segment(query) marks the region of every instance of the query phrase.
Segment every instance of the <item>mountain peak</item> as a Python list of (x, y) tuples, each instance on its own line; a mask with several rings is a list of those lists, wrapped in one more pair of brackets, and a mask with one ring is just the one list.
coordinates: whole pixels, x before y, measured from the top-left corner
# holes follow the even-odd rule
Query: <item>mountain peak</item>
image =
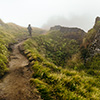
[(100, 17), (97, 16), (95, 20), (95, 25), (99, 20), (100, 22)]

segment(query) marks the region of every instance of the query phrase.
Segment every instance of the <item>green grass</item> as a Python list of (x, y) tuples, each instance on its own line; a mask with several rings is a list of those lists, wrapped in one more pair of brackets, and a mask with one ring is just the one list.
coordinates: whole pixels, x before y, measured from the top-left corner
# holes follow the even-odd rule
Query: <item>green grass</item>
[[(5, 39), (6, 38), (6, 34), (4, 35), (4, 37), (1, 35), (2, 38), (0, 38), (0, 40), (1, 42), (0, 42), (0, 77), (2, 77), (8, 71), (7, 65), (8, 65), (8, 56), (9, 56), (9, 52), (8, 49), (7, 50), (8, 42), (4, 40), (6, 40), (10, 41), (11, 40)], [(3, 34), (3, 33), (2, 33)], [(9, 37), (8, 37), (9, 38)], [(13, 40), (13, 39), (12, 40)]]
[[(29, 60), (30, 60), (31, 67), (33, 71), (32, 78), (30, 81), (31, 85), (35, 85), (38, 90), (41, 94), (41, 97), (45, 100), (99, 100), (100, 98), (100, 91), (99, 78), (95, 77), (87, 72), (90, 71), (86, 68), (85, 67), (82, 60), (81, 61), (81, 57), (80, 53), (78, 53), (72, 56), (72, 59), (69, 60), (64, 69), (62, 66), (58, 66), (56, 65), (46, 57), (43, 54), (44, 52), (41, 53), (37, 48), (38, 45), (37, 44), (34, 40), (30, 39), (31, 40), (27, 40), (24, 44), (25, 51), (24, 52)], [(86, 70), (87, 69), (87, 71)]]
[(54, 36), (53, 38), (52, 33), (50, 33), (47, 35), (41, 35), (36, 37), (32, 37), (31, 39), (26, 42), (30, 47), (35, 47), (37, 50), (39, 52), (51, 62), (52, 62), (57, 65), (59, 66), (63, 66), (64, 68), (66, 61), (67, 63), (67, 61), (71, 56), (79, 51), (79, 46), (78, 41), (74, 40), (75, 39), (64, 38), (62, 34), (62, 36), (59, 36), (63, 33), (60, 32), (56, 33), (58, 32), (54, 31), (55, 34), (54, 35), (57, 33), (58, 34), (56, 38), (54, 40)]
[[(83, 39), (83, 36), (80, 36), (80, 32), (76, 33), (64, 33), (57, 31), (49, 31), (48, 34), (44, 35), (39, 35), (40, 33), (45, 31), (35, 28), (33, 30), (33, 34), (34, 36), (30, 39), (27, 40), (23, 45), (25, 50), (24, 53), (29, 61), (32, 73), (32, 78), (30, 79), (30, 83), (31, 85), (35, 85), (39, 92), (40, 92), (42, 99), (47, 100), (99, 100), (100, 98), (100, 55), (98, 54), (93, 57), (89, 58), (89, 61), (88, 59), (84, 65), (85, 60), (89, 57), (88, 52), (88, 48), (87, 48), (91, 43), (100, 25), (99, 21), (86, 35)], [(3, 26), (0, 29), (1, 34), (0, 35), (0, 77), (4, 75), (8, 70), (7, 66), (8, 62), (9, 51), (7, 49), (9, 43), (16, 42), (15, 39), (20, 37), (21, 39), (23, 36), (27, 36), (27, 29), (18, 26), (14, 24), (6, 24), (2, 23)], [(82, 38), (84, 48), (80, 50), (80, 45), (82, 42)]]
[[(29, 33), (28, 34), (27, 28), (19, 26), (15, 24), (11, 23), (4, 23), (1, 19), (0, 21), (0, 25), (1, 23), (0, 28), (0, 77), (2, 77), (8, 70), (8, 62), (9, 64), (8, 59), (10, 52), (8, 50), (9, 44), (12, 44), (18, 42), (18, 40), (22, 40), (28, 37)], [(33, 28), (33, 30), (32, 34), (36, 36), (37, 35), (39, 35), (42, 31), (42, 33), (46, 31), (43, 30), (38, 28)]]

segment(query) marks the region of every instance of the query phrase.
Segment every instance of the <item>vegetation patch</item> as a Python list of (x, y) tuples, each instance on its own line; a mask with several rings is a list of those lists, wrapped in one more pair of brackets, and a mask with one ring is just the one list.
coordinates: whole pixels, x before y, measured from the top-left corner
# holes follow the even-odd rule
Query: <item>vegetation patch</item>
[[(44, 51), (42, 51), (42, 46), (40, 52), (39, 49), (38, 44), (34, 41), (36, 40), (28, 39), (24, 44), (25, 52), (24, 52), (29, 60), (31, 59), (33, 59), (29, 62), (32, 63), (31, 67), (33, 71), (32, 78), (30, 81), (30, 82), (33, 86), (35, 84), (36, 87), (41, 94), (42, 98), (45, 100), (56, 100), (54, 99), (61, 100), (91, 100), (89, 99), (98, 100), (100, 97), (100, 90), (98, 78), (88, 74), (85, 67), (82, 58), (81, 60), (81, 55), (79, 52), (73, 55), (72, 54), (72, 58), (68, 60), (65, 67), (61, 66), (58, 66), (54, 64), (52, 60), (49, 59), (49, 57), (45, 56), (44, 53), (45, 52), (44, 47), (43, 48)], [(44, 38), (46, 36), (40, 36)]]

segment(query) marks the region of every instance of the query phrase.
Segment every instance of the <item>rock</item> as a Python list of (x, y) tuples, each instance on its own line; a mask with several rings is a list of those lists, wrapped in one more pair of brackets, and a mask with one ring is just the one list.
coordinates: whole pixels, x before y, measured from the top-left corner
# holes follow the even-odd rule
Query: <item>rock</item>
[(60, 30), (61, 28), (61, 26), (60, 25), (56, 25), (56, 26), (50, 28), (50, 30)]
[(91, 44), (91, 46), (89, 48), (90, 56), (94, 56), (96, 54), (100, 54), (100, 33), (98, 32), (97, 32), (93, 41)]
[(100, 17), (96, 17), (95, 24), (99, 21), (100, 21)]

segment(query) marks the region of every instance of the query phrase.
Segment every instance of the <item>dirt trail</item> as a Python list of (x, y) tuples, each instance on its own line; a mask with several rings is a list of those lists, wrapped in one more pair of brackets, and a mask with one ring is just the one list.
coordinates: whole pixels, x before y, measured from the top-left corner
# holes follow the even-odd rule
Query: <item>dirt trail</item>
[[(29, 80), (31, 75), (30, 75), (31, 73), (28, 67), (26, 67), (29, 63), (27, 59), (19, 52), (18, 47), (18, 46), (22, 44), (23, 42), (16, 44), (13, 49), (13, 51), (10, 57), (11, 59), (9, 63), (9, 67), (10, 69), (8, 75), (5, 76), (0, 83), (0, 100), (41, 100), (39, 95), (35, 93), (33, 93), (29, 83)], [(35, 88), (34, 89), (35, 91)]]

